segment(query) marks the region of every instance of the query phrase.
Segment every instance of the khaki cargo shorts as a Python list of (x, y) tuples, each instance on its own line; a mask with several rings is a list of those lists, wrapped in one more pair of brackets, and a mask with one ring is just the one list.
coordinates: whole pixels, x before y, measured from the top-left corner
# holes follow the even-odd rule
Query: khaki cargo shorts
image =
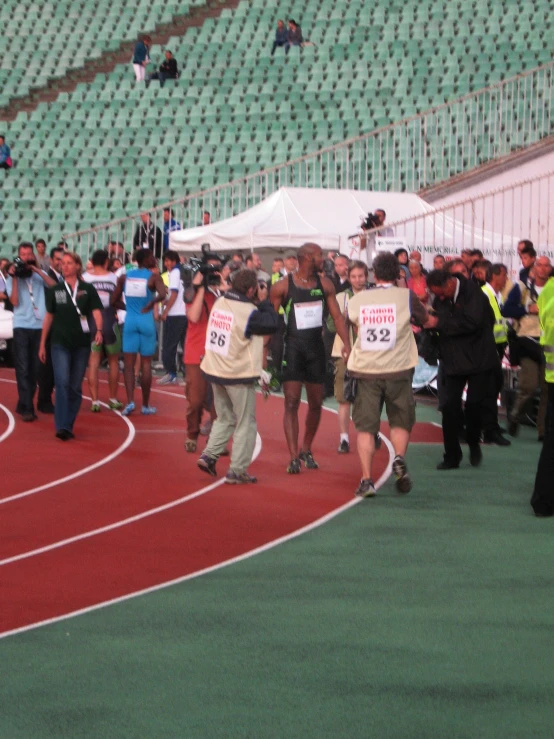
[(411, 377), (391, 380), (383, 379), (357, 379), (357, 392), (353, 407), (352, 418), (357, 431), (375, 434), (379, 431), (381, 412), (384, 402), (387, 418), (390, 426), (411, 431), (415, 423), (415, 402), (412, 387)]

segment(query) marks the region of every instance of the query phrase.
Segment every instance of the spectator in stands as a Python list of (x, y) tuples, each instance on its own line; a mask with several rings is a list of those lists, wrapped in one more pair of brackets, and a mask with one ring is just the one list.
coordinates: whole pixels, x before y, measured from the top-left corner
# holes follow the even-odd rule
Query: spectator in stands
[(47, 252), (47, 247), (46, 243), (44, 239), (37, 239), (35, 243), (36, 255), (37, 253), (36, 260), (38, 265), (42, 270), (47, 272), (49, 268), (50, 264), (50, 260), (49, 256)]
[(37, 419), (34, 408), (34, 397), (38, 382), (40, 401), (37, 406), (40, 412), (49, 413), (53, 412), (49, 398), (44, 399), (46, 406), (42, 406), (42, 385), (44, 377), (38, 357), (43, 321), (46, 312), (45, 299), (45, 286), (50, 287), (56, 284), (48, 275), (37, 266), (32, 243), (24, 242), (19, 245), (18, 256), (26, 264), (27, 275), (17, 277), (16, 264), (10, 265), (7, 283), (7, 293), (14, 309), (13, 326), (13, 342), (15, 373), (17, 382), (18, 398), (16, 413), (20, 414), (23, 421), (31, 422)]
[(521, 280), (514, 285), (501, 312), (504, 317), (515, 319), (517, 338), (516, 342), (510, 341), (510, 359), (513, 366), (519, 364), (518, 389), (510, 415), (508, 430), (511, 436), (517, 436), (524, 406), (540, 388), (540, 400), (537, 418), (537, 428), (539, 440), (544, 437), (547, 396), (543, 356), (539, 346), (540, 326), (538, 311), (538, 298), (549, 278), (551, 267), (549, 258), (541, 255), (534, 264), (534, 276), (525, 282)]
[(440, 470), (448, 470), (458, 468), (463, 455), (458, 438), (462, 413), (462, 394), (467, 383), (467, 397), (465, 405), (466, 435), (470, 453), (470, 464), (475, 467), (481, 464), (482, 456), (480, 441), (482, 425), (482, 405), (493, 382), (494, 372), (498, 369), (499, 360), (493, 336), (494, 316), (487, 298), (481, 289), (473, 282), (446, 270), (433, 270), (427, 278), (429, 289), (438, 299), (433, 302), (437, 316), (431, 316), (424, 327), (438, 329), (441, 360), (444, 369), (445, 395), (442, 421), (445, 453), (443, 461), (436, 468)]
[(150, 249), (158, 260), (162, 258), (163, 242), (162, 233), (160, 229), (153, 224), (148, 213), (142, 213), (140, 217), (142, 223), (137, 228), (134, 236), (133, 243), (134, 249)]
[(486, 284), (488, 271), (492, 267), (492, 263), (488, 260), (483, 259), (479, 259), (474, 262), (472, 269), (472, 278), (478, 285), (482, 287)]
[(162, 361), (166, 374), (158, 381), (159, 385), (173, 384), (177, 383), (177, 366), (176, 362), (177, 350), (180, 343), (184, 348), (187, 328), (186, 308), (184, 300), (179, 257), (177, 252), (169, 250), (164, 255), (164, 265), (169, 276), (168, 293), (161, 319), (164, 324), (162, 355)]
[(136, 81), (145, 81), (146, 66), (150, 62), (149, 51), (151, 40), (150, 36), (146, 35), (139, 39), (135, 45), (132, 63), (135, 75)]
[(278, 20), (277, 26), (275, 34), (275, 39), (273, 44), (271, 53), (272, 57), (277, 47), (286, 47), (289, 39), (289, 32), (285, 26), (283, 20)]
[(303, 39), (301, 27), (297, 24), (295, 20), (289, 18), (288, 24), (289, 28), (288, 33), (288, 39), (285, 45), (285, 53), (288, 54), (291, 46), (298, 46), (301, 50), (303, 46), (304, 39)]
[(421, 271), (424, 276), (427, 276), (428, 272), (423, 266), (422, 263), (422, 258), (421, 254), (422, 253), (417, 250), (413, 250), (410, 254), (410, 261), (414, 260), (418, 262), (421, 268)]
[(527, 240), (521, 240), (518, 245), (518, 252), (522, 265), (522, 269), (520, 270), (519, 277), (520, 281), (525, 284), (528, 282), (531, 271), (535, 265), (537, 254), (531, 241)]
[(4, 135), (0, 134), (0, 168), (8, 170), (13, 166), (10, 149), (8, 145), (6, 144)]
[(211, 224), (211, 215), (209, 211), (205, 211), (203, 212), (202, 221), (202, 226), (206, 226)]
[(439, 254), (434, 257), (433, 262), (433, 269), (442, 269), (445, 267), (446, 261), (444, 257)]
[(172, 218), (171, 208), (164, 208), (163, 213), (163, 248), (165, 253), (169, 248), (169, 236), (170, 232), (180, 230), (181, 228), (181, 224)]
[(160, 66), (158, 71), (151, 73), (146, 83), (146, 87), (152, 80), (159, 80), (160, 84), (162, 88), (166, 79), (177, 79), (178, 73), (177, 63), (170, 50), (165, 50), (165, 61)]

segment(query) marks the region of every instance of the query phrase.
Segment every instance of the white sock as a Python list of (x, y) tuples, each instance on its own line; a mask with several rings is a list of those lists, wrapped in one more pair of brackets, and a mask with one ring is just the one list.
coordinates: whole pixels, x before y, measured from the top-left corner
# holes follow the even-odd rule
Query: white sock
[(117, 403), (118, 402), (117, 399), (113, 398), (109, 398), (109, 401), (113, 403)]
[(345, 441), (349, 443), (349, 437), (348, 433), (341, 433), (340, 436), (340, 442)]

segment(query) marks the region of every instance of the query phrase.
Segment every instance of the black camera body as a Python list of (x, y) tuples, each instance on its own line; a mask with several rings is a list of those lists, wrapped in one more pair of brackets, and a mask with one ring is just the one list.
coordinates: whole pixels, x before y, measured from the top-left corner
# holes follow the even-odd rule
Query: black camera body
[(380, 218), (373, 213), (368, 213), (366, 218), (362, 223), (362, 228), (365, 230), (371, 230), (377, 228), (381, 225)]
[(31, 277), (33, 273), (29, 266), (30, 265), (36, 265), (36, 261), (34, 260), (27, 262), (23, 260), (19, 257), (14, 258), (14, 264), (15, 268), (14, 273), (14, 277), (22, 279), (27, 279)]
[(323, 272), (326, 277), (332, 280), (335, 275), (335, 268), (334, 261), (330, 258), (326, 258), (323, 263)]
[[(188, 264), (181, 267), (181, 277), (185, 290), (185, 302), (192, 302), (194, 295), (194, 287), (192, 283), (194, 277), (199, 271), (204, 277), (203, 285), (205, 289), (220, 285), (220, 274), (222, 267), (228, 262), (229, 257), (211, 252), (209, 244), (203, 244), (201, 248), (202, 252), (202, 258), (191, 257)], [(221, 263), (219, 264), (210, 264), (209, 261), (216, 259)]]

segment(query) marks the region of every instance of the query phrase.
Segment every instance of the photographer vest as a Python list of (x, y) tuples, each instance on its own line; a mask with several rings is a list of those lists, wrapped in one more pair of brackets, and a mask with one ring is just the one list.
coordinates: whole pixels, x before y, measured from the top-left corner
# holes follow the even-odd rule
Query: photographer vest
[(206, 335), (205, 353), (200, 366), (202, 371), (214, 381), (229, 384), (242, 383), (258, 379), (262, 371), (263, 353), (263, 336), (245, 337), (245, 332), (251, 313), (257, 309), (255, 305), (249, 301), (230, 298), (224, 295), (217, 299), (210, 314)]
[[(538, 315), (527, 313), (518, 320), (516, 329), (518, 337), (534, 337), (536, 338), (540, 336), (540, 324)], [(518, 283), (521, 295), (521, 304), (527, 312), (531, 305), (537, 303), (538, 295), (535, 285), (533, 281), (528, 285), (520, 281)]]
[(410, 303), (410, 290), (393, 286), (378, 286), (374, 289), (366, 290), (350, 298), (348, 305), (348, 320), (358, 327), (358, 334), (348, 361), (348, 370), (356, 374), (379, 377), (410, 370), (418, 364), (418, 353), (410, 321), (411, 316)]
[(541, 345), (544, 352), (545, 362), (545, 378), (547, 383), (554, 383), (554, 278), (550, 278), (541, 292), (538, 301), (541, 329)]
[(494, 314), (495, 321), (493, 329), (494, 338), (496, 344), (506, 344), (508, 339), (507, 322), (501, 315), (500, 308), (495, 292), (489, 283), (487, 283), (481, 287), (488, 299)]

